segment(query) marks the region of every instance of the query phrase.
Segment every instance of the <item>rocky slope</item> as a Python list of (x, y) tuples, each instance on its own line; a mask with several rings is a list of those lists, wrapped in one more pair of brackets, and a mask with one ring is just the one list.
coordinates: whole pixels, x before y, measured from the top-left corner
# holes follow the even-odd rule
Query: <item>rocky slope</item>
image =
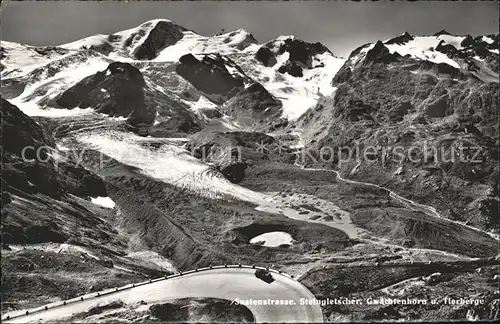
[[(63, 154), (57, 150), (54, 139), (33, 120), (7, 101), (1, 98), (2, 116), (2, 223), (1, 229), (2, 241), (2, 309), (6, 310), (22, 308), (26, 303), (31, 306), (42, 305), (54, 300), (70, 298), (93, 289), (101, 289), (125, 282), (135, 282), (147, 275), (159, 275), (162, 271), (138, 262), (133, 263), (121, 257), (127, 248), (127, 241), (119, 235), (114, 226), (115, 211), (92, 203), (91, 197), (107, 197), (107, 191), (101, 178), (81, 166), (72, 156)], [(127, 267), (127, 271), (115, 268), (113, 264)], [(69, 251), (69, 246), (77, 246), (74, 251)], [(50, 243), (54, 248), (45, 245)]]
[[(494, 76), (498, 68), (498, 37), (487, 36), (477, 38), (472, 42), (469, 37), (450, 36), (443, 33), (436, 36), (418, 37), (406, 33), (388, 41), (365, 45), (354, 51), (332, 81), (338, 88), (335, 94), (304, 115), (299, 123), (304, 128), (309, 143), (318, 154), (322, 147), (333, 151), (335, 156), (328, 157), (328, 164), (341, 169), (349, 178), (366, 180), (391, 188), (407, 197), (435, 206), (443, 216), (464, 222), (483, 229), (498, 231), (498, 103), (499, 92), (498, 81), (486, 76)], [(417, 47), (415, 43), (424, 43), (428, 46), (438, 44), (433, 48)], [(316, 119), (325, 120), (325, 116), (329, 117), (326, 125), (319, 125)], [(358, 159), (354, 152), (349, 157), (348, 150), (359, 151)], [(319, 134), (319, 138), (312, 135)]]

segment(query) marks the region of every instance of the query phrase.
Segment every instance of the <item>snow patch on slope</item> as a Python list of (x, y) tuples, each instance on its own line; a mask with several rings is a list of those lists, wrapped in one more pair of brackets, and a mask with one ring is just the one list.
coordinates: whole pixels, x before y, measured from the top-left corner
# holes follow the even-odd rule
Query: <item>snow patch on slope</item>
[(285, 83), (276, 83), (267, 85), (267, 90), (276, 97), (283, 103), (283, 116), (291, 120), (296, 120), (311, 107), (315, 106), (319, 98), (317, 94), (314, 91), (314, 86), (312, 86), (306, 82), (303, 82), (290, 86)]
[(143, 251), (140, 251), (129, 253), (126, 257), (131, 259), (144, 261), (153, 263), (158, 266), (164, 271), (177, 272), (177, 270), (171, 261), (155, 252), (147, 250)]
[(106, 208), (113, 209), (115, 206), (115, 202), (109, 197), (99, 197), (93, 198), (92, 196), (91, 201), (91, 202), (95, 204)]
[[(465, 38), (464, 36), (456, 36), (443, 34), (438, 36), (437, 35), (438, 43), (442, 40), (446, 45), (450, 45), (454, 46), (457, 50), (459, 50), (463, 48), (461, 44), (462, 42)], [(438, 44), (434, 45), (437, 46), (437, 45)]]
[(493, 38), (487, 36), (483, 36), (482, 39), (482, 41), (487, 43), (488, 44), (492, 44), (494, 43), (494, 39), (491, 39)]
[(324, 64), (324, 67), (319, 67), (308, 70), (303, 70), (305, 81), (313, 83), (314, 87), (317, 87), (317, 92), (324, 96), (330, 96), (335, 92), (336, 88), (331, 85), (331, 82), (336, 73), (338, 72), (345, 62), (345, 59), (342, 59), (335, 57), (328, 53), (324, 53), (322, 54), (316, 55), (316, 59), (320, 62)]

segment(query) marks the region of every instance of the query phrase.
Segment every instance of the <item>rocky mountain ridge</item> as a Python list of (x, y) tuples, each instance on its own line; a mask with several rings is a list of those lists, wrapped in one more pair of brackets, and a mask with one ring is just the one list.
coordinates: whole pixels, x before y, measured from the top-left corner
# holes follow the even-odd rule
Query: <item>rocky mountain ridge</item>
[[(482, 228), (498, 231), (498, 99), (499, 93), (498, 80), (481, 77), (498, 69), (498, 37), (479, 37), (470, 45), (468, 37), (454, 38), (456, 42), (452, 42), (450, 36), (442, 33), (436, 36), (415, 37), (406, 33), (388, 41), (363, 46), (354, 51), (332, 81), (337, 88), (335, 94), (305, 114), (300, 122), (305, 130), (322, 134), (320, 138), (316, 137), (309, 142), (318, 152), (324, 145), (339, 153), (339, 148), (375, 148), (370, 161), (336, 156), (333, 165), (339, 167), (351, 177), (384, 184), (421, 201), (431, 201), (446, 217), (455, 218)], [(403, 47), (412, 42), (423, 42), (422, 37), (430, 46), (429, 39), (441, 46), (426, 51)], [(405, 154), (402, 158), (394, 159), (396, 146), (406, 153), (416, 152), (417, 156)], [(454, 47), (450, 44), (460, 44), (456, 51), (441, 51), (445, 47)], [(481, 73), (473, 67), (478, 62), (484, 63)], [(318, 126), (317, 120), (326, 120), (326, 125)], [(438, 51), (440, 55), (433, 56), (428, 53)], [(487, 48), (486, 53), (481, 54), (481, 48)], [(448, 42), (438, 39), (444, 36)], [(463, 191), (465, 185), (469, 190)]]

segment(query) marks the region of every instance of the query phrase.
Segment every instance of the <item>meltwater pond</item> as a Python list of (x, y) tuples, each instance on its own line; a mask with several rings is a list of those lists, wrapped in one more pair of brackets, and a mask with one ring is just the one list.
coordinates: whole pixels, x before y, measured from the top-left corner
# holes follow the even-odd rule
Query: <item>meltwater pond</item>
[(251, 244), (259, 244), (268, 247), (277, 247), (281, 245), (291, 245), (294, 241), (292, 237), (289, 233), (278, 231), (270, 232), (264, 233), (253, 238), (250, 241)]

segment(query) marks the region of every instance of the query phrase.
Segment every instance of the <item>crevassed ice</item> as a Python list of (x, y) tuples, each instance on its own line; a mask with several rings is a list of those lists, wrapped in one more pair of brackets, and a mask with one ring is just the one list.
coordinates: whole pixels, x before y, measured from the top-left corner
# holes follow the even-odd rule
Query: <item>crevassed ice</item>
[(265, 200), (267, 196), (239, 186), (230, 182), (225, 178), (216, 176), (208, 166), (190, 155), (188, 151), (175, 145), (166, 144), (155, 151), (141, 145), (143, 139), (137, 135), (114, 131), (103, 131), (102, 133), (80, 134), (77, 140), (111, 157), (124, 164), (139, 168), (145, 174), (161, 181), (183, 188), (187, 188), (203, 196), (214, 198), (232, 197), (258, 204)]

